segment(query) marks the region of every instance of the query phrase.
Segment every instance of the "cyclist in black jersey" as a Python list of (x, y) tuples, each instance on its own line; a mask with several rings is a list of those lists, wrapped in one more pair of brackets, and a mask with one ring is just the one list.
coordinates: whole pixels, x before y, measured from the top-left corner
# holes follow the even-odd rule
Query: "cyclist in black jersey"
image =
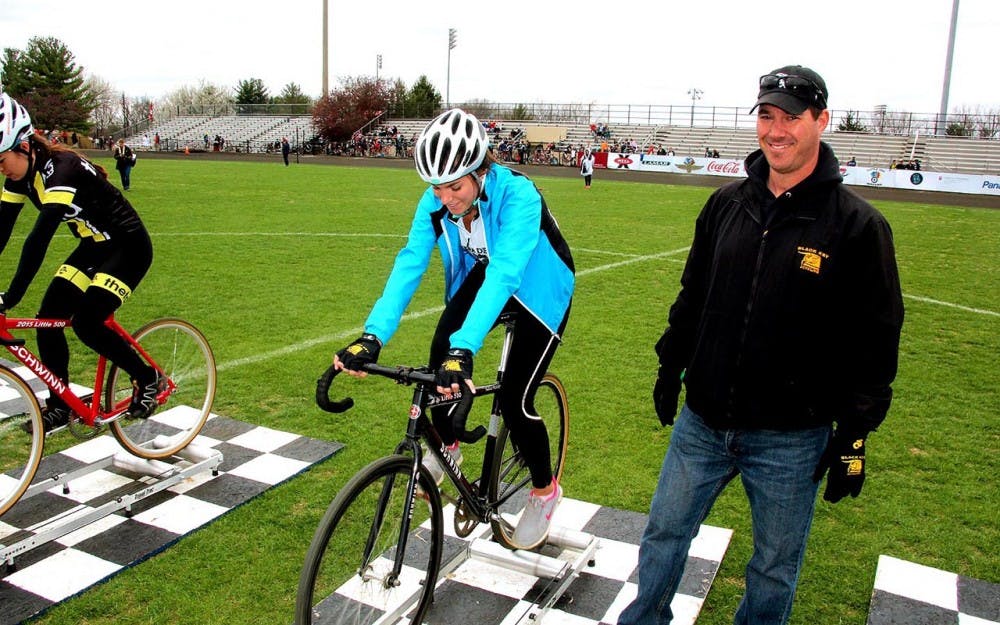
[[(34, 132), (26, 109), (5, 93), (0, 94), (0, 172), (5, 178), (0, 199), (0, 253), (6, 247), (19, 214), (28, 199), (38, 210), (37, 220), (25, 240), (17, 268), (6, 292), (0, 293), (0, 311), (18, 305), (41, 266), (50, 243), (60, 224), (65, 223), (80, 243), (58, 269), (43, 298), (37, 316), (44, 318), (69, 318), (80, 341), (129, 373), (135, 388), (129, 410), (133, 418), (147, 418), (157, 407), (156, 395), (165, 382), (152, 367), (142, 361), (126, 341), (104, 325), (104, 321), (123, 304), (147, 272), (152, 260), (152, 245), (148, 234), (135, 209), (107, 179), (107, 171), (63, 145), (50, 143)], [(68, 383), (69, 352), (63, 329), (38, 329), (38, 352), (46, 367)], [(42, 417), (46, 432), (69, 423), (70, 409), (51, 392)]]

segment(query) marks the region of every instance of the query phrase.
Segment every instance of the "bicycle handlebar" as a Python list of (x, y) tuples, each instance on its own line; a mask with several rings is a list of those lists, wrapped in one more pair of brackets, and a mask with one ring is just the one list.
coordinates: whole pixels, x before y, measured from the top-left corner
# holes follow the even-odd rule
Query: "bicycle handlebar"
[[(458, 440), (465, 443), (474, 443), (481, 439), (488, 431), (481, 425), (470, 431), (466, 430), (468, 416), (474, 399), (474, 393), (464, 391), (458, 394), (458, 402), (451, 416), (453, 428)], [(392, 379), (401, 384), (411, 384), (416, 383), (433, 389), (437, 386), (434, 374), (408, 367), (387, 367), (372, 363), (363, 365), (363, 370), (369, 373)], [(322, 410), (333, 413), (342, 413), (354, 406), (354, 401), (350, 396), (340, 400), (331, 400), (328, 394), (334, 378), (340, 372), (332, 364), (317, 381), (316, 403)]]

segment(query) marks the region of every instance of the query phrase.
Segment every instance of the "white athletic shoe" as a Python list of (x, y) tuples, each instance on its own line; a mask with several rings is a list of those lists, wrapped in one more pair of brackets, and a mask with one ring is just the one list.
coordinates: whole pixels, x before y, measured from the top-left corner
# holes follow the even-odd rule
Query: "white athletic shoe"
[(547, 538), (553, 514), (562, 497), (563, 491), (559, 484), (553, 480), (554, 489), (549, 495), (544, 497), (538, 496), (532, 491), (513, 535), (512, 542), (521, 549), (534, 549)]
[[(429, 471), (434, 480), (436, 485), (440, 486), (444, 477), (444, 469), (434, 455), (429, 452), (425, 452), (422, 462), (424, 467)], [(456, 465), (461, 465), (463, 460), (462, 452), (457, 441), (450, 446), (446, 447), (447, 452), (450, 454)]]

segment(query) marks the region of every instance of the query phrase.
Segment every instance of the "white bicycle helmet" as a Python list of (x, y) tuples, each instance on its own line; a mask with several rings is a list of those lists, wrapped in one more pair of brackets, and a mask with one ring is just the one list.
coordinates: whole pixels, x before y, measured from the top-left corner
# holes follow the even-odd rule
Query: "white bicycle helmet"
[(476, 117), (457, 108), (444, 112), (427, 125), (416, 141), (414, 155), (416, 169), (423, 180), (432, 185), (446, 184), (476, 171), (485, 159), (488, 144), (485, 129)]
[(8, 151), (18, 147), (20, 143), (28, 138), (33, 131), (30, 117), (26, 109), (7, 94), (0, 92), (0, 153)]

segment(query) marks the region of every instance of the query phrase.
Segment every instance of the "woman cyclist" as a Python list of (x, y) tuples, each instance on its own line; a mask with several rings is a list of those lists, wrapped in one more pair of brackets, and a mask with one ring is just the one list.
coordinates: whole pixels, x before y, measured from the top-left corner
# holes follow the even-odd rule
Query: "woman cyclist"
[[(156, 371), (141, 360), (126, 341), (104, 325), (104, 321), (129, 297), (152, 263), (151, 239), (134, 208), (107, 179), (107, 171), (60, 144), (53, 144), (34, 133), (28, 111), (5, 93), (0, 94), (0, 172), (5, 178), (0, 199), (0, 253), (5, 248), (24, 203), (30, 199), (38, 210), (38, 217), (23, 246), (18, 266), (6, 292), (0, 293), (0, 311), (16, 307), (41, 266), (48, 247), (60, 223), (65, 223), (80, 243), (58, 269), (43, 298), (37, 316), (44, 318), (70, 318), (75, 332), (84, 344), (112, 361), (131, 376), (135, 387), (128, 413), (135, 418), (147, 418), (157, 407), (156, 395), (163, 384)], [(47, 367), (63, 381), (68, 381), (69, 351), (63, 329), (39, 329), (37, 343), (40, 357)], [(71, 411), (58, 396), (51, 392), (42, 416), (46, 432), (67, 424)]]
[[(419, 200), (405, 247), (399, 252), (383, 292), (366, 321), (364, 334), (333, 357), (335, 367), (361, 377), (363, 364), (376, 361), (382, 345), (391, 338), (426, 269), (436, 244), (444, 262), (446, 307), (438, 323), (430, 349), (429, 364), (436, 375), (439, 392), (449, 397), (465, 384), (472, 386), (473, 357), (503, 311), (517, 311), (516, 329), (503, 382), (501, 413), (529, 466), (533, 487), (512, 541), (523, 548), (533, 548), (545, 540), (553, 512), (563, 492), (551, 473), (547, 430), (533, 408), (534, 394), (560, 341), (568, 317), (575, 279), (569, 248), (537, 188), (527, 177), (493, 161), (483, 127), (475, 117), (459, 109), (450, 109), (429, 123), (416, 141), (414, 152), (416, 168), (422, 179), (431, 185)], [(433, 421), (457, 463), (462, 459), (446, 409), (432, 411)], [(439, 483), (444, 473), (434, 457), (424, 457), (429, 470)]]

